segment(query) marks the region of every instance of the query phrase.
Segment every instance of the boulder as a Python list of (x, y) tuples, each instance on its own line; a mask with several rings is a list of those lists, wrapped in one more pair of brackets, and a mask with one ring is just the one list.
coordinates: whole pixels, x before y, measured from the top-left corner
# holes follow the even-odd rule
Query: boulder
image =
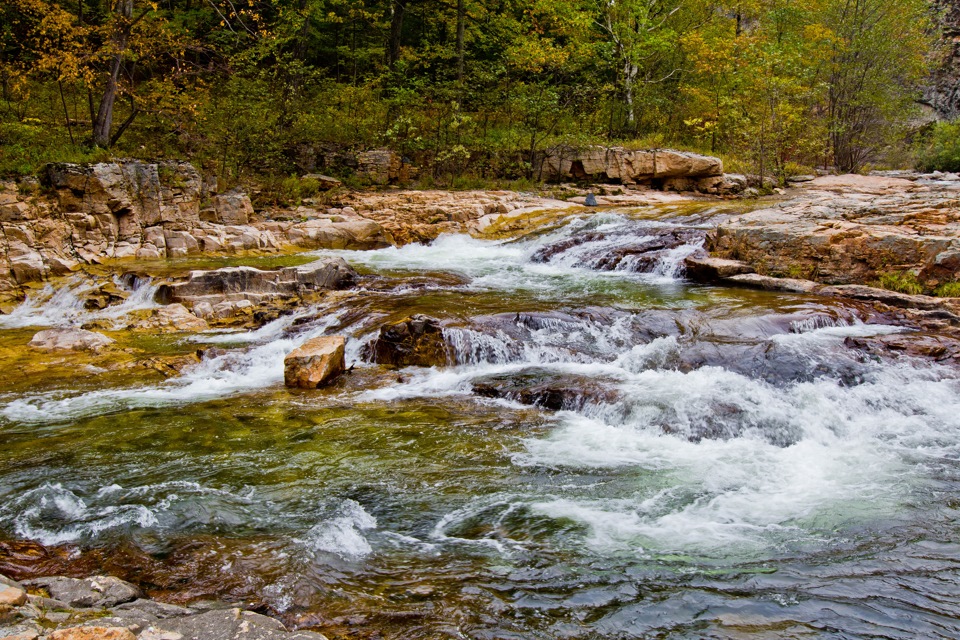
[(133, 601), (143, 596), (142, 591), (135, 585), (112, 576), (98, 576), (82, 579), (57, 576), (34, 579), (26, 582), (28, 586), (41, 587), (45, 588), (52, 598), (64, 602), (73, 607), (109, 607), (124, 603)]
[(365, 177), (374, 184), (381, 185), (386, 185), (399, 180), (402, 161), (398, 154), (388, 149), (379, 149), (358, 153), (357, 158), (358, 167), (357, 173)]
[(308, 180), (316, 182), (321, 190), (329, 190), (341, 186), (342, 182), (335, 178), (321, 174), (312, 173), (302, 176), (302, 180)]
[(688, 279), (697, 282), (709, 283), (716, 282), (722, 279), (737, 275), (750, 273), (754, 271), (752, 267), (740, 261), (704, 256), (692, 256), (685, 259), (686, 275)]
[(228, 193), (216, 196), (213, 199), (216, 222), (225, 225), (245, 225), (249, 223), (255, 214), (250, 198), (243, 192), (235, 190)]
[(35, 334), (29, 344), (30, 347), (46, 351), (98, 351), (114, 343), (114, 340), (102, 334), (77, 328), (58, 328), (43, 330)]
[(341, 336), (325, 336), (311, 339), (286, 356), (284, 363), (284, 379), (287, 387), (315, 389), (328, 384), (345, 370), (345, 338)]
[(382, 327), (378, 337), (372, 347), (372, 361), (379, 364), (401, 367), (410, 366), (445, 366), (451, 363), (451, 356), (444, 337), (444, 331), (437, 320), (423, 315), (415, 315), (400, 322)]
[(288, 632), (282, 623), (272, 618), (249, 611), (234, 608), (214, 610), (187, 617), (165, 620), (155, 626), (155, 633), (167, 632), (176, 634), (184, 640), (327, 640), (322, 634), (305, 631)]
[(125, 328), (132, 330), (174, 332), (194, 332), (205, 331), (210, 328), (207, 322), (189, 311), (183, 304), (174, 303), (155, 309), (136, 311), (131, 314), (133, 321)]
[(559, 147), (548, 151), (543, 161), (544, 175), (555, 180), (585, 180), (601, 182), (618, 182), (624, 184), (650, 184), (656, 182), (660, 184), (669, 179), (701, 179), (723, 176), (722, 161), (718, 158), (674, 150), (631, 150), (620, 147), (604, 147), (592, 146), (581, 149)]
[(341, 258), (319, 260), (305, 265), (267, 271), (249, 267), (231, 267), (208, 271), (192, 271), (186, 281), (163, 285), (158, 289), (157, 298), (162, 302), (191, 302), (201, 297), (237, 294), (257, 294), (255, 298), (285, 296), (298, 296), (307, 291), (344, 289), (352, 285), (357, 277), (356, 272)]
[(27, 594), (25, 590), (17, 586), (0, 584), (0, 606), (21, 606), (27, 602)]
[(587, 404), (612, 404), (619, 400), (619, 393), (614, 389), (604, 386), (595, 379), (587, 376), (561, 375), (542, 370), (531, 370), (518, 374), (486, 377), (475, 381), (472, 385), (473, 392), (483, 397), (507, 399), (516, 402), (549, 410), (582, 410)]

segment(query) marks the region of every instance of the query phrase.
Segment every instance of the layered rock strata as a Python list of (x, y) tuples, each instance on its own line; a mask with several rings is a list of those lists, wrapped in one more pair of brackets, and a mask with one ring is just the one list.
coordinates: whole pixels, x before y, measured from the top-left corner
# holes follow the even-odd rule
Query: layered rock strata
[(928, 291), (960, 279), (960, 179), (956, 176), (931, 176), (908, 179), (878, 176), (829, 176), (816, 179), (794, 197), (773, 207), (749, 212), (721, 224), (708, 238), (707, 247), (715, 257), (738, 259), (760, 274), (805, 279), (829, 285), (867, 284), (888, 276), (907, 273)]
[(717, 193), (733, 187), (725, 185), (722, 161), (718, 158), (692, 153), (669, 150), (631, 150), (620, 147), (601, 147), (593, 146), (581, 149), (567, 148), (557, 148), (548, 152), (543, 163), (544, 176), (557, 181), (570, 180), (601, 182), (614, 182), (627, 185), (648, 184), (668, 189)]

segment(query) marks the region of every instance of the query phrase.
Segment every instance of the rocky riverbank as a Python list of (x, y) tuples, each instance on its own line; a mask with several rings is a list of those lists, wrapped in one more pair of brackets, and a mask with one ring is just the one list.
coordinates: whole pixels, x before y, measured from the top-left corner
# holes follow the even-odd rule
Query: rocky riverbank
[[(333, 195), (304, 200), (301, 205), (255, 210), (248, 194), (238, 190), (219, 192), (214, 178), (205, 177), (190, 163), (171, 161), (158, 162), (122, 161), (87, 165), (51, 164), (44, 175), (36, 179), (0, 182), (0, 305), (22, 300), (30, 285), (72, 273), (83, 266), (113, 260), (144, 261), (201, 256), (293, 252), (316, 249), (373, 249), (433, 240), (441, 234), (483, 230), (505, 217), (516, 218), (535, 211), (572, 209), (584, 202), (557, 200), (548, 195), (502, 191), (406, 191), (393, 188), (383, 191), (338, 191)], [(723, 175), (718, 159), (661, 151), (659, 158), (679, 157), (668, 173), (679, 180), (689, 173)], [(600, 204), (661, 202), (680, 197), (643, 187), (609, 187), (610, 196)]]
[(276, 619), (224, 603), (209, 601), (186, 607), (163, 603), (146, 598), (140, 587), (111, 576), (97, 576), (81, 579), (59, 576), (35, 578), (21, 582), (0, 575), (0, 640), (326, 640), (323, 634), (307, 631), (290, 631)]

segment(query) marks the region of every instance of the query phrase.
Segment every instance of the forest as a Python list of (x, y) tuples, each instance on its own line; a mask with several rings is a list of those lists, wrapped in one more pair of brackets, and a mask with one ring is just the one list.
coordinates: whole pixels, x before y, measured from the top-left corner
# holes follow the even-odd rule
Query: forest
[(338, 161), (343, 151), (389, 147), (419, 167), (421, 185), (466, 186), (484, 180), (538, 181), (538, 161), (546, 148), (598, 144), (695, 150), (723, 157), (729, 169), (779, 178), (823, 166), (850, 173), (880, 167), (957, 168), (956, 127), (950, 123), (924, 124), (918, 101), (922, 87), (942, 59), (942, 7), (924, 0), (370, 0), (6, 0), (0, 7), (0, 174), (32, 174), (50, 161), (87, 161), (110, 157), (190, 159), (228, 184), (255, 177), (281, 179), (320, 169), (350, 181), (350, 167)]

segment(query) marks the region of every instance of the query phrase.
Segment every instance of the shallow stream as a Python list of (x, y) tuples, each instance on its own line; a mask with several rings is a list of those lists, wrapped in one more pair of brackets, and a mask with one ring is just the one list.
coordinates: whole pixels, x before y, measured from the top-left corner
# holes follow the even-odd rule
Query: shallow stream
[[(712, 225), (711, 212), (663, 220), (640, 210), (579, 217), (539, 234), (497, 242), (448, 235), (431, 245), (367, 252), (318, 252), (343, 257), (364, 275), (357, 290), (250, 331), (120, 338), (124, 347), (181, 354), (211, 345), (224, 350), (169, 380), (106, 373), (94, 362), (25, 366), (24, 346), (38, 327), (77, 325), (153, 305), (147, 281), (119, 309), (83, 311), (76, 281), (38, 293), (11, 315), (0, 318), (0, 378), (0, 572), (113, 574), (138, 582), (158, 597), (180, 603), (205, 597), (237, 601), (336, 638), (770, 638), (797, 637), (880, 638), (960, 637), (960, 377), (956, 370), (919, 361), (876, 359), (849, 348), (844, 339), (902, 331), (868, 309), (831, 299), (692, 285), (683, 280), (681, 261), (700, 246), (694, 239), (642, 265), (628, 256), (613, 266), (606, 257), (671, 225), (697, 229)], [(365, 361), (365, 348), (383, 325), (419, 313), (442, 320), (452, 359), (448, 367), (389, 370)], [(283, 387), (283, 356), (306, 339), (323, 334), (347, 335), (349, 373), (327, 390), (290, 392)]]

